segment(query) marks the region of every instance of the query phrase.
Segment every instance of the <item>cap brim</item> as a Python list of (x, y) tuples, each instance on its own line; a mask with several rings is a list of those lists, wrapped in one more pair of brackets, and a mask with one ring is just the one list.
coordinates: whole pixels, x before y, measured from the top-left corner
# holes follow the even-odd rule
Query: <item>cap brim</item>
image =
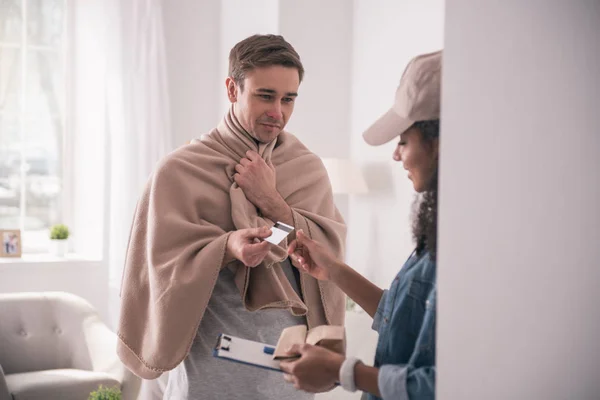
[(366, 143), (373, 146), (383, 145), (398, 136), (412, 126), (414, 122), (401, 117), (392, 109), (390, 109), (377, 120), (363, 133), (363, 137)]

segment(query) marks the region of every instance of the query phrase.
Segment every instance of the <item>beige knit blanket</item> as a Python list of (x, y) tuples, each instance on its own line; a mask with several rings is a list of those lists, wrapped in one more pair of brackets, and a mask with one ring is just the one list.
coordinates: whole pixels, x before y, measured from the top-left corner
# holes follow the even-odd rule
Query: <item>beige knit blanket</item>
[[(121, 290), (121, 311), (118, 331), (119, 341), (117, 351), (120, 358), (131, 371), (144, 379), (153, 379), (176, 367), (188, 354), (223, 263), (229, 233), (233, 230), (274, 224), (259, 215), (255, 206), (247, 200), (243, 192), (233, 180), (234, 168), (251, 148), (275, 166), (277, 189), (292, 209), (295, 228), (302, 229), (312, 238), (326, 245), (339, 257), (343, 256), (346, 227), (333, 201), (330, 183), (321, 160), (307, 149), (296, 137), (284, 131), (271, 143), (258, 145), (241, 126), (231, 110), (216, 129), (170, 154), (160, 163), (148, 182), (136, 209), (128, 246)], [(309, 326), (325, 324), (342, 325), (344, 320), (345, 304), (343, 293), (331, 283), (319, 281), (302, 272), (300, 284), (304, 302), (293, 289), (278, 262), (285, 260), (287, 241), (278, 246), (274, 246), (263, 263), (251, 269), (236, 261), (227, 266), (236, 270), (236, 282), (247, 310), (254, 311), (266, 308), (288, 309), (293, 315), (306, 315)]]

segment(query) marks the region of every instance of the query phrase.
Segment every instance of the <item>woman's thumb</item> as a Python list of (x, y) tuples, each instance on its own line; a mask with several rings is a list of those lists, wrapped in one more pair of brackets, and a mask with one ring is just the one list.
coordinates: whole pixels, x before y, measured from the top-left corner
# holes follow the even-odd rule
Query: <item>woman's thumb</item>
[(311, 248), (313, 245), (313, 241), (304, 234), (303, 230), (299, 230), (297, 234), (297, 239), (299, 244), (306, 247)]

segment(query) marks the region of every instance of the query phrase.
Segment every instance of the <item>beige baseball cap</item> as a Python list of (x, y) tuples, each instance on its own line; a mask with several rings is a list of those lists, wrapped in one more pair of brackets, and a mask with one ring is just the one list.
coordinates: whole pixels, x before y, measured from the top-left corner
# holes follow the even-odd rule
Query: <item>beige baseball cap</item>
[(440, 99), (441, 77), (442, 50), (436, 52), (420, 55), (412, 59), (408, 64), (403, 74), (396, 92), (394, 105), (363, 133), (364, 140), (370, 145), (377, 146), (387, 143), (411, 127), (416, 121), (440, 119)]

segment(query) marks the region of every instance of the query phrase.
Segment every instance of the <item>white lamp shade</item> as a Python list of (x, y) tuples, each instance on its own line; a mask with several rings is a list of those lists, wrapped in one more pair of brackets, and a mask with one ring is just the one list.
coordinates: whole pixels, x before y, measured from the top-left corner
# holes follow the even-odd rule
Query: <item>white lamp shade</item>
[(359, 167), (349, 159), (327, 158), (321, 158), (327, 171), (331, 182), (333, 193), (336, 194), (362, 194), (368, 192), (367, 184)]

